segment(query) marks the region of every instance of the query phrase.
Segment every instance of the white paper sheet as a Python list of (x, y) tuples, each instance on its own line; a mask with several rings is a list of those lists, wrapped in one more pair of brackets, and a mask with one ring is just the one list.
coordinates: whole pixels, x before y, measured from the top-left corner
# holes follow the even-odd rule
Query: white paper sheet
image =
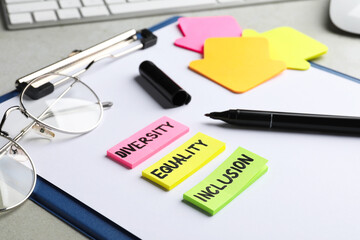
[[(143, 239), (337, 239), (357, 239), (360, 235), (360, 193), (359, 189), (360, 175), (360, 137), (355, 137), (239, 129), (205, 117), (205, 113), (236, 108), (360, 116), (360, 84), (315, 68), (305, 71), (287, 71), (250, 91), (243, 94), (235, 94), (188, 69), (190, 61), (201, 58), (199, 54), (176, 47), (172, 43), (182, 35), (174, 24), (156, 32), (159, 38), (157, 46), (144, 51), (139, 51), (120, 60), (103, 62), (83, 78), (99, 95), (102, 100), (115, 102), (112, 109), (105, 111), (103, 121), (97, 129), (85, 135), (66, 137), (60, 134), (57, 139), (50, 141), (30, 135), (21, 142), (34, 160), (40, 175), (121, 226)], [(229, 156), (239, 145), (269, 160), (269, 171), (217, 214), (210, 217), (182, 202), (182, 195), (209, 174)], [(141, 172), (180, 145), (199, 131), (225, 142), (227, 150), (171, 191), (167, 192), (141, 178)], [(106, 157), (106, 150), (162, 116), (168, 116), (190, 127), (190, 132), (156, 154), (134, 169), (129, 170)], [(151, 60), (192, 95), (192, 100), (189, 105), (171, 109), (163, 109), (142, 87), (138, 78), (138, 65), (145, 60)], [(16, 98), (1, 105), (1, 111), (17, 102)]]

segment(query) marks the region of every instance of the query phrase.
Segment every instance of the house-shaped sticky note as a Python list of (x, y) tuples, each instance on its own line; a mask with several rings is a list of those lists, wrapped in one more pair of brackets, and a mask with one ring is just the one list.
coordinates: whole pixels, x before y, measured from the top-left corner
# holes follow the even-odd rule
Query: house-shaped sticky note
[(306, 60), (311, 60), (316, 58), (326, 53), (328, 49), (325, 45), (318, 41), (294, 29), (289, 27), (280, 27), (268, 31), (263, 33), (258, 33), (253, 30), (244, 30), (243, 37), (265, 37), (269, 41), (270, 51), (270, 56), (272, 59), (284, 61), (288, 69), (302, 70), (306, 70), (310, 67), (310, 63)]
[(253, 37), (249, 38), (237, 37), (233, 37), (229, 38), (210, 38), (205, 41), (204, 52), (204, 59), (192, 61), (188, 67), (194, 71), (208, 78), (235, 93), (243, 93), (272, 78), (287, 68), (284, 62), (270, 59), (268, 39), (261, 37)]
[(206, 39), (214, 37), (237, 37), (241, 36), (242, 30), (235, 19), (231, 16), (216, 16), (212, 17), (183, 17), (178, 20), (178, 26), (184, 36), (185, 37), (180, 38), (175, 41), (175, 45), (190, 50), (201, 53), (203, 52), (203, 46)]

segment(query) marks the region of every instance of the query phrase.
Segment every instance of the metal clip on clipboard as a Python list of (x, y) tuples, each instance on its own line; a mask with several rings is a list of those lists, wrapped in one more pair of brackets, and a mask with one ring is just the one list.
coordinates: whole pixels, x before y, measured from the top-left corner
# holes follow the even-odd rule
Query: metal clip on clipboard
[[(152, 32), (147, 29), (144, 29), (138, 32), (133, 29), (131, 29), (87, 49), (82, 51), (75, 51), (68, 57), (34, 72), (18, 79), (15, 83), (17, 90), (21, 91), (33, 80), (50, 73), (55, 73), (68, 74), (71, 72), (72, 77), (78, 76), (83, 73), (88, 69), (96, 62), (105, 58), (118, 58), (140, 49), (145, 49), (156, 44), (157, 38)], [(38, 99), (51, 93), (57, 85), (66, 80), (66, 79), (55, 83), (51, 83), (51, 77), (45, 77), (28, 88), (27, 95), (33, 99)], [(139, 39), (139, 44), (130, 47), (129, 45)], [(74, 73), (72, 72), (84, 65), (82, 69)], [(123, 51), (112, 55), (112, 53), (119, 50), (123, 50)], [(125, 49), (127, 46), (130, 48)]]

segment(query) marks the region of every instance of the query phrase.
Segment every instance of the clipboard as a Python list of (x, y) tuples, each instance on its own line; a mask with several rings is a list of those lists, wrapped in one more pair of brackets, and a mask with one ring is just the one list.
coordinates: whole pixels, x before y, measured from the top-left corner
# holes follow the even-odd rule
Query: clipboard
[[(31, 199), (35, 202), (74, 227), (89, 237), (97, 239), (136, 239), (136, 236), (130, 233), (124, 229), (87, 206), (66, 193), (43, 178), (39, 177), (39, 181), (37, 186)], [(313, 67), (336, 75), (347, 80), (351, 80), (356, 82), (360, 82), (360, 80), (332, 70), (312, 63)], [(154, 31), (177, 21), (177, 16), (149, 29)], [(16, 93), (11, 93), (11, 94), (3, 98), (4, 99), (16, 95)], [(155, 187), (150, 185), (148, 187), (150, 188)], [(77, 214), (70, 214), (75, 213)]]

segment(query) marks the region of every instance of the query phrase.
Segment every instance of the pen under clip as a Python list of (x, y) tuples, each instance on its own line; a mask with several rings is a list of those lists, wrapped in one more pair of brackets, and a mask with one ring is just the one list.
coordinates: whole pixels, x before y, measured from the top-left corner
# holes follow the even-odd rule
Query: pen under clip
[[(70, 73), (72, 77), (78, 76), (84, 72), (92, 66), (92, 64), (102, 59), (110, 57), (115, 58), (121, 57), (140, 49), (145, 49), (156, 44), (157, 38), (152, 32), (147, 29), (144, 29), (138, 32), (133, 29), (131, 29), (82, 51), (74, 51), (70, 56), (27, 75), (16, 80), (15, 85), (17, 90), (21, 91), (26, 87), (28, 83), (35, 79), (50, 73), (57, 73), (66, 75)], [(66, 80), (66, 78), (56, 83), (51, 83), (52, 77), (48, 76), (41, 79), (27, 89), (31, 90), (26, 92), (31, 94), (30, 98), (37, 99), (43, 97), (52, 92), (55, 86)], [(132, 46), (129, 45), (139, 40), (139, 44)], [(74, 73), (74, 70), (82, 68), (82, 69)], [(116, 55), (112, 53), (117, 52)], [(124, 51), (119, 52), (120, 50)]]

